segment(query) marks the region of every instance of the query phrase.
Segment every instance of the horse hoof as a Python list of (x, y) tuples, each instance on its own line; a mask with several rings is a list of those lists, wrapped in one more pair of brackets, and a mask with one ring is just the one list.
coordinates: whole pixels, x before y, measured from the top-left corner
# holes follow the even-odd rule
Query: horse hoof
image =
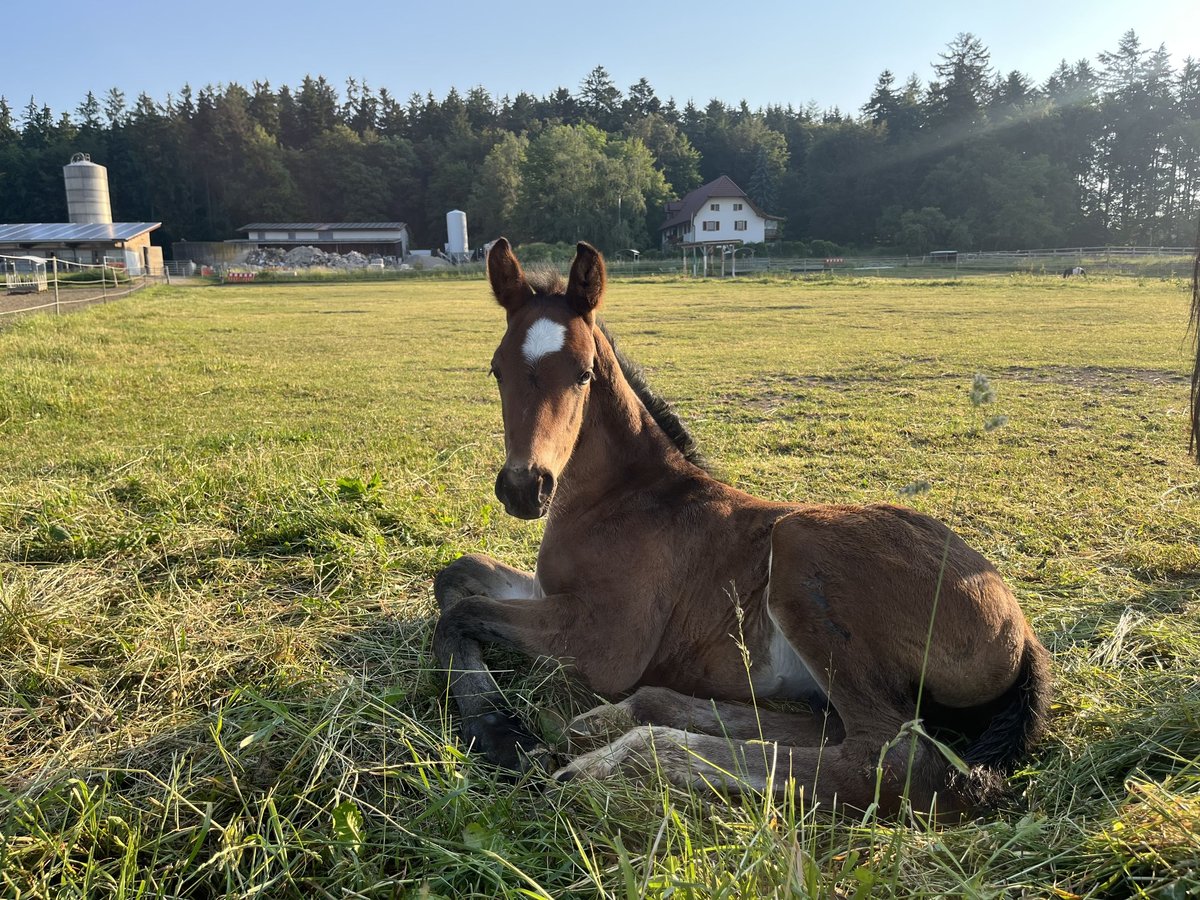
[(559, 784), (566, 784), (578, 777), (578, 772), (569, 767), (564, 767), (553, 774), (552, 779)]
[(540, 744), (532, 750), (521, 754), (521, 772), (537, 772), (548, 775), (556, 770), (560, 766), (561, 761), (558, 755), (544, 744)]
[(524, 772), (530, 767), (526, 761), (540, 751), (548, 752), (544, 744), (529, 729), (515, 713), (507, 710), (495, 710), (474, 718), (464, 725), (464, 737), (469, 747), (481, 753), (488, 762), (498, 767), (516, 772)]

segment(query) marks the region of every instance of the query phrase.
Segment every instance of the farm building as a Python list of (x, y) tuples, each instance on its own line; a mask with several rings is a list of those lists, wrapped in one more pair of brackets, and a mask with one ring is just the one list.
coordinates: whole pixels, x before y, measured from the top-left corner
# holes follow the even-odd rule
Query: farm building
[(666, 203), (666, 220), (660, 227), (662, 249), (666, 252), (679, 248), (710, 248), (734, 246), (746, 243), (758, 243), (776, 238), (781, 218), (762, 211), (730, 177), (724, 175), (694, 190), (681, 199)]
[(162, 248), (150, 244), (150, 233), (162, 224), (156, 222), (110, 223), (52, 223), (0, 224), (0, 256), (24, 256), (33, 255), (88, 264), (98, 264), (104, 262), (124, 268), (132, 274), (160, 270), (163, 264)]
[(246, 234), (246, 238), (236, 242), (254, 249), (265, 247), (278, 247), (286, 250), (299, 246), (312, 246), (327, 252), (348, 253), (353, 250), (366, 255), (403, 257), (407, 255), (410, 239), (408, 225), (402, 222), (360, 222), (356, 223), (251, 223), (237, 230)]
[(0, 224), (0, 256), (36, 256), (92, 264), (107, 262), (124, 268), (133, 274), (162, 268), (162, 248), (150, 244), (150, 233), (162, 225), (157, 222), (112, 222), (106, 167), (93, 163), (85, 154), (76, 154), (64, 169), (69, 223)]
[(204, 265), (228, 265), (243, 262), (249, 252), (265, 248), (278, 248), (286, 251), (299, 247), (313, 247), (328, 253), (348, 254), (353, 251), (369, 256), (404, 258), (409, 252), (410, 236), (407, 224), (402, 222), (359, 222), (339, 223), (317, 222), (254, 222), (237, 229), (246, 237), (217, 241), (182, 241), (172, 244), (172, 257), (176, 260), (189, 260)]

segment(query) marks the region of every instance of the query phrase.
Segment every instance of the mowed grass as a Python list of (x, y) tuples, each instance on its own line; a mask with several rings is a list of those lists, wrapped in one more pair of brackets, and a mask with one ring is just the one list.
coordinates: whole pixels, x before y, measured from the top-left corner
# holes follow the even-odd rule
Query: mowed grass
[[(1001, 567), (1056, 661), (1057, 700), (1048, 738), (1013, 782), (1012, 802), (990, 818), (942, 830), (832, 819), (798, 800), (731, 803), (651, 784), (510, 784), (462, 752), (430, 652), (433, 574), (459, 553), (478, 550), (532, 567), (542, 525), (508, 519), (491, 494), (502, 453), (498, 397), (486, 371), (505, 319), (481, 281), (280, 287), (160, 288), (79, 315), (25, 319), (0, 333), (0, 894), (7, 897), (202, 896), (388, 897), (598, 896), (1187, 896), (1200, 889), (1200, 474), (1186, 458), (1187, 286), (1179, 281), (1089, 281), (1016, 277), (941, 283), (614, 281), (605, 319), (679, 410), (723, 479), (765, 496), (797, 501), (907, 501), (944, 518)], [(551, 665), (494, 656), (514, 703), (553, 740), (565, 719), (595, 701)], [(975, 372), (988, 375), (998, 398), (980, 410), (966, 396)], [(930, 490), (901, 497), (903, 487), (925, 481)]]

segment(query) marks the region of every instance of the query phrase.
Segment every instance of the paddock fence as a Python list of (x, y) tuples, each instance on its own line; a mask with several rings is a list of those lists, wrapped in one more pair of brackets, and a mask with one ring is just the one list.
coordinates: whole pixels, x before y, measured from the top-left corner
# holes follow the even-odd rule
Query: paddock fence
[(96, 264), (86, 264), (58, 259), (46, 259), (30, 256), (0, 256), (0, 267), (3, 271), (3, 291), (0, 295), (0, 327), (22, 314), (39, 312), (60, 314), (123, 298), (151, 284), (170, 282), (171, 274), (166, 266), (136, 274), (127, 273), (123, 265), (111, 260)]
[(1013, 274), (1062, 275), (1065, 270), (1081, 267), (1087, 275), (1177, 277), (1190, 273), (1196, 250), (1188, 247), (1116, 247), (1100, 246), (1007, 251), (941, 251), (909, 255), (845, 255), (817, 257), (782, 256), (756, 248), (738, 248), (733, 253), (711, 254), (706, 265), (702, 257), (680, 254), (659, 259), (632, 259), (619, 252), (608, 257), (607, 263), (612, 274), (628, 276), (666, 274), (706, 277), (758, 276), (787, 277), (877, 277), (930, 278), (1009, 275)]

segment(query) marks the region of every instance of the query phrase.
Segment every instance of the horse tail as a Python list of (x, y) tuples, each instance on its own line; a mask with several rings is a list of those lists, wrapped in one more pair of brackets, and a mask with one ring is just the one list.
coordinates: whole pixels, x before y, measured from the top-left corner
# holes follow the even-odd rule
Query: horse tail
[(1191, 379), (1189, 453), (1195, 455), (1197, 462), (1200, 462), (1200, 225), (1198, 225), (1196, 254), (1193, 267), (1192, 296), (1189, 324), (1195, 342), (1196, 356)]
[(1043, 733), (1051, 702), (1052, 679), (1049, 654), (1031, 633), (1026, 641), (1016, 679), (998, 701), (998, 708), (985, 728), (965, 750), (962, 758), (969, 768), (966, 773), (954, 772), (951, 788), (969, 808), (984, 809), (994, 805), (1006, 792), (1006, 780), (1016, 766), (1031, 750)]

